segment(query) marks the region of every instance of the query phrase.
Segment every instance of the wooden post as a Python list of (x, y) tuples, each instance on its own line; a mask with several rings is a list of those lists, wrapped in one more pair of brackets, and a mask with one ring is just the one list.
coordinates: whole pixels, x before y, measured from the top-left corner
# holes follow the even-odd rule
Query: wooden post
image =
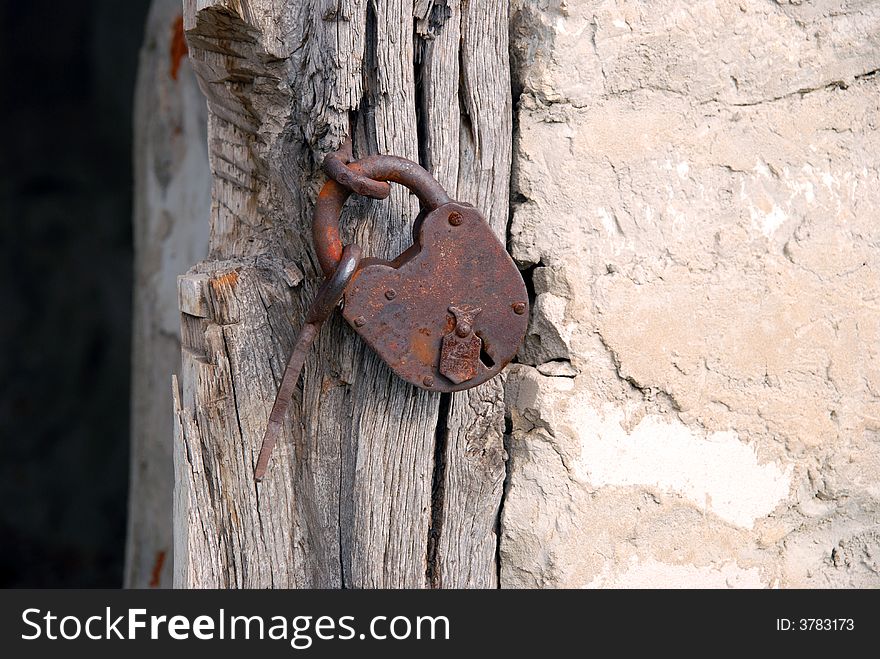
[(207, 253), (210, 183), (206, 139), (207, 110), (186, 55), (180, 0), (153, 0), (145, 31), (136, 90), (134, 128), (135, 200), (134, 204), (135, 282), (133, 293), (133, 324), (130, 497), (124, 585), (133, 588), (172, 586), (172, 405), (166, 390), (172, 374), (180, 370), (179, 314), (176, 302), (177, 277)]
[[(311, 211), (323, 177), (318, 167), (323, 154), (338, 147), (355, 117), (355, 152), (395, 154), (422, 162), (456, 198), (479, 206), (503, 241), (508, 214), (511, 126), (506, 3), (499, 0), (296, 2), (292, 0), (185, 0), (184, 28), (193, 65), (209, 107), (208, 145), (213, 178), (210, 255), (179, 280), (183, 355), (179, 386), (175, 383), (175, 586), (190, 587), (497, 587), (495, 531), (504, 475), (502, 384), (497, 379), (466, 393), (444, 396), (420, 391), (398, 379), (336, 315), (324, 327), (306, 364), (302, 381), (266, 479), (258, 485), (252, 479), (260, 441), (287, 355), (321, 277), (310, 241)], [(351, 201), (342, 227), (370, 256), (393, 257), (408, 246), (417, 203), (398, 187), (387, 201)]]

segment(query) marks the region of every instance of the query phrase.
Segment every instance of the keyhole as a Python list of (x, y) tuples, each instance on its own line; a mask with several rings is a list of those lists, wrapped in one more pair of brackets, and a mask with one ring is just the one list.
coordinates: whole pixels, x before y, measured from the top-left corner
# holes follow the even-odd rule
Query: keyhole
[(481, 341), (481, 349), (479, 358), (486, 368), (490, 369), (494, 367), (495, 363), (491, 356), (488, 353), (485, 348), (485, 343)]

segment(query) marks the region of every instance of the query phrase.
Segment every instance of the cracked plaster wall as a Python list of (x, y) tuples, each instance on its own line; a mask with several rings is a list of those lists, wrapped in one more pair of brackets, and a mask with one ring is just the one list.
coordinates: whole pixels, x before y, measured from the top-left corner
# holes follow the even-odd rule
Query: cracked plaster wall
[(500, 546), (502, 587), (880, 587), (880, 172), (880, 141), (876, 133), (880, 95), (880, 3), (865, 1), (706, 0), (608, 1), (514, 0), (511, 18), (516, 110), (511, 246), (514, 257), (530, 273), (536, 295), (526, 344), (508, 379), (507, 402), (512, 424)]

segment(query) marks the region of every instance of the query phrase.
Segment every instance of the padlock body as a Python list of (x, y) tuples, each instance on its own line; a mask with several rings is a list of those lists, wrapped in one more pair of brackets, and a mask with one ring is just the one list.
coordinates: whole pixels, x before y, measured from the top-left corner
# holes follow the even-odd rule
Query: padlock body
[[(480, 212), (468, 204), (453, 202), (443, 205), (427, 214), (416, 229), (414, 245), (393, 262), (371, 261), (361, 267), (346, 289), (343, 315), (355, 330), (398, 376), (420, 388), (443, 392), (464, 390), (482, 383), (495, 376), (513, 359), (525, 335), (529, 316), (527, 291), (520, 272)], [(464, 336), (456, 336), (456, 316), (450, 308), (471, 309), (474, 313)]]

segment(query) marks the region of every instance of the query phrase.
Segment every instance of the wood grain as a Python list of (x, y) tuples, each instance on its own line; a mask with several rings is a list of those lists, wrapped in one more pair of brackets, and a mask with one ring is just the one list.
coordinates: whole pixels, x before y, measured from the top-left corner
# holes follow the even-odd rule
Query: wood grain
[[(208, 101), (210, 159), (214, 175), (210, 256), (180, 282), (187, 308), (209, 310), (205, 316), (182, 313), (183, 361), (175, 415), (175, 585), (182, 587), (367, 587), (496, 586), (495, 527), (503, 477), (503, 408), (498, 381), (450, 399), (416, 389), (398, 379), (335, 314), (319, 334), (265, 481), (255, 484), (252, 475), (260, 440), (288, 352), (321, 277), (309, 239), (312, 204), (323, 178), (317, 167), (324, 153), (339, 146), (353, 117), (355, 154), (383, 152), (421, 160), (453, 194), (482, 208), (502, 239), (506, 228), (511, 135), (505, 3), (498, 2), (449, 3), (394, 0), (335, 2), (187, 0), (184, 23), (194, 67)], [(378, 257), (393, 257), (408, 246), (417, 204), (407, 191), (396, 187), (388, 201), (352, 200), (342, 219), (344, 237)]]

